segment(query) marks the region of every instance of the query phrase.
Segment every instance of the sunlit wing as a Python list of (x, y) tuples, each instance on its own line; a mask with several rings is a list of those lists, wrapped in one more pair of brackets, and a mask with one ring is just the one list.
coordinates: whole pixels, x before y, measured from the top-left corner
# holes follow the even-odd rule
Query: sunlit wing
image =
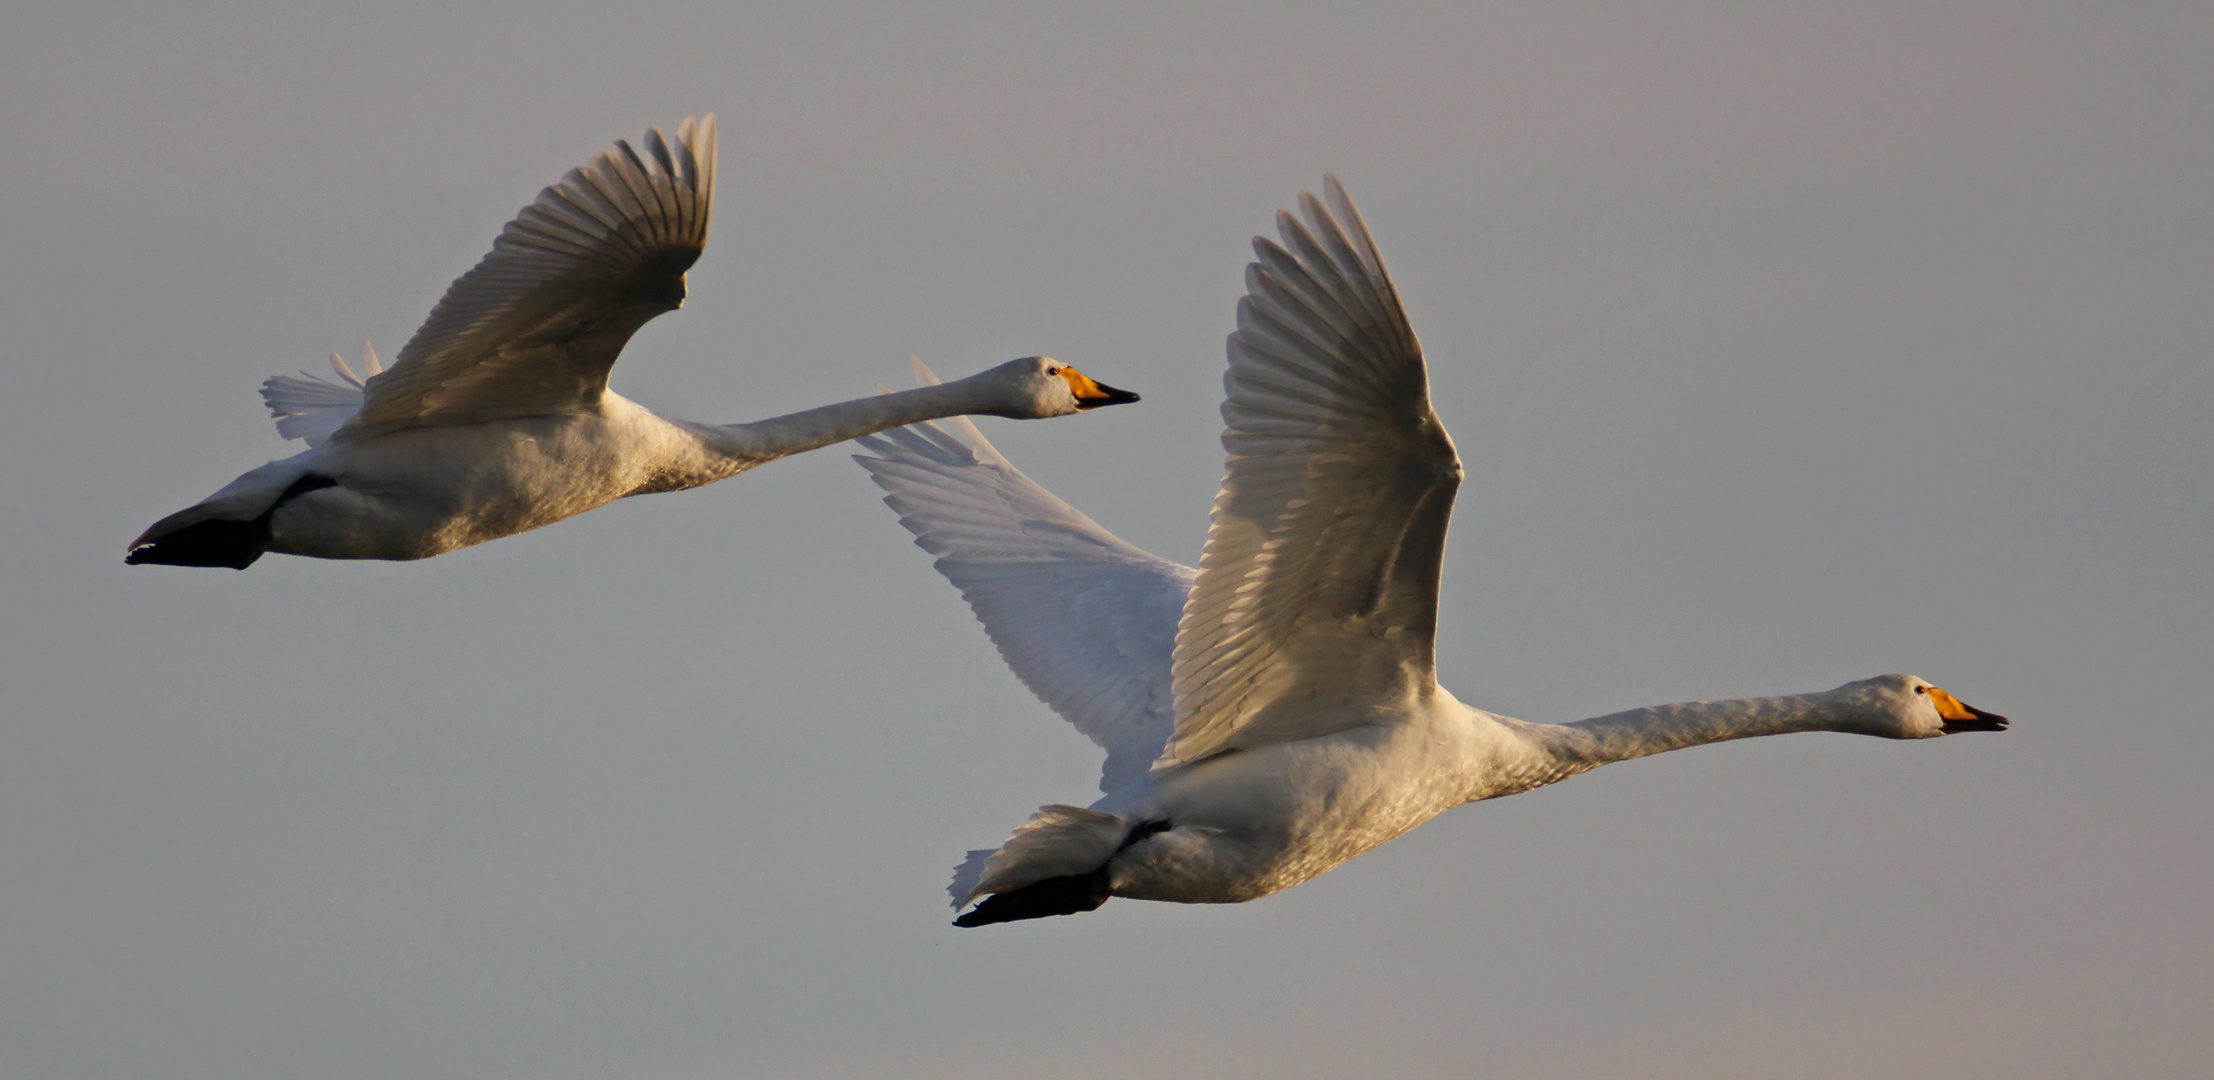
[(860, 440), (876, 457), (858, 456), (920, 546), (937, 557), (936, 568), (959, 589), (1012, 670), (1033, 693), (1108, 752), (1100, 787), (1109, 792), (1144, 774), (1158, 755), (1174, 723), (1169, 675), (1176, 625), (1195, 571), (1127, 544), (1028, 478), (997, 452), (966, 417), (915, 425)]
[(452, 285), (388, 370), (368, 381), (362, 409), (337, 435), (341, 438), (399, 428), (464, 424), (514, 417), (573, 413), (593, 408), (605, 390), (609, 369), (632, 334), (651, 318), (682, 305), (686, 272), (704, 250), (711, 212), (716, 148), (714, 117), (684, 122), (672, 147), (655, 128), (643, 139), (643, 154), (624, 141), (547, 189), (502, 230), (491, 252)]
[(1379, 253), (1357, 211), (1332, 177), (1325, 186), (1334, 213), (1303, 193), (1304, 224), (1287, 213), (1277, 215), (1282, 245), (1257, 237), (1235, 333), (1229, 338), (1223, 442), (1228, 462), (1196, 583), (1182, 617), (1172, 666), (1177, 728), (1159, 764), (1187, 763), (1230, 750), (1323, 735), (1361, 724), (1363, 703), (1434, 689), (1434, 629), (1440, 564), (1451, 505), (1463, 472), (1453, 444), (1430, 406), (1424, 360)]

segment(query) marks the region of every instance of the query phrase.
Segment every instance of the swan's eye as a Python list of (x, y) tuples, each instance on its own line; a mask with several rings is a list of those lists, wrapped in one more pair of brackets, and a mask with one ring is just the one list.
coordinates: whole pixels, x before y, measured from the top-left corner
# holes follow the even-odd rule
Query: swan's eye
[(1916, 686), (1914, 691), (1918, 694), (1927, 694), (1927, 688), (1923, 686)]

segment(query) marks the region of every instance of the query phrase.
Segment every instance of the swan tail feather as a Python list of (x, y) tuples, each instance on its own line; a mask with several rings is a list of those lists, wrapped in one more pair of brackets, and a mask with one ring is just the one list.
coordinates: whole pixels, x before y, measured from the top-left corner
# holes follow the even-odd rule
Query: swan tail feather
[(964, 906), (981, 891), (979, 887), (988, 860), (997, 849), (972, 849), (967, 852), (963, 862), (955, 867), (952, 880), (947, 890), (952, 899), (952, 905), (957, 909)]
[[(958, 909), (981, 897), (1015, 893), (1057, 878), (1097, 878), (1099, 888), (1104, 889), (1105, 868), (1130, 830), (1122, 817), (1073, 806), (1055, 804), (1044, 806), (995, 850), (972, 851), (957, 869), (949, 891)], [(1103, 891), (1090, 906), (1070, 910), (1091, 910), (1107, 898)], [(956, 925), (980, 925), (1007, 919), (990, 917), (982, 922), (961, 922)], [(1036, 914), (1007, 917), (1028, 918), (1071, 911), (1040, 911)], [(981, 907), (962, 919), (970, 919), (982, 913)]]

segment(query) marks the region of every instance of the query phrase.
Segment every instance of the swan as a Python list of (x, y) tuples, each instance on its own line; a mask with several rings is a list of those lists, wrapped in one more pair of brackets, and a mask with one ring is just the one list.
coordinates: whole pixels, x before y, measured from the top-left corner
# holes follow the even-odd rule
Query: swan
[(1908, 740), (2008, 726), (1915, 675), (1882, 675), (1816, 693), (1647, 707), (1567, 724), (1529, 723), (1462, 704), (1434, 678), (1436, 603), (1449, 514), (1463, 471), (1453, 443), (1430, 405), (1423, 356), (1370, 232), (1334, 177), (1325, 181), (1329, 208), (1303, 192), (1304, 221), (1279, 212), (1280, 244), (1258, 237), (1228, 348), (1223, 444), (1229, 460), (1197, 571), (1129, 545), (1023, 475), (964, 419), (892, 430), (861, 441), (872, 456), (858, 456), (906, 527), (965, 598), (1020, 681), (1106, 751), (1099, 799), (1088, 807), (1047, 804), (996, 848), (968, 852), (949, 888), (962, 927), (1092, 911), (1113, 897), (1196, 903), (1243, 903), (1300, 884), (1461, 804), (1528, 791), (1615, 761), (1716, 741), (1800, 731), (1836, 731)]
[(647, 321), (684, 303), (687, 271), (704, 249), (713, 198), (716, 140), (713, 115), (681, 124), (673, 146), (654, 128), (639, 151), (623, 141), (545, 190), (501, 231), (490, 253), (452, 285), (387, 371), (365, 344), (361, 376), (333, 354), (338, 383), (314, 377), (275, 376), (261, 391), (284, 438), (305, 440), (309, 450), (249, 471), (198, 504), (156, 522), (129, 545), (126, 563), (247, 568), (266, 551), (334, 559), (417, 560), (542, 526), (624, 497), (706, 485), (779, 458), (902, 424), (972, 412), (1027, 419), (1054, 417), (1139, 399), (1047, 357), (1025, 357), (941, 386), (831, 405), (748, 424), (721, 426), (663, 417), (607, 389), (609, 371), (627, 340)]

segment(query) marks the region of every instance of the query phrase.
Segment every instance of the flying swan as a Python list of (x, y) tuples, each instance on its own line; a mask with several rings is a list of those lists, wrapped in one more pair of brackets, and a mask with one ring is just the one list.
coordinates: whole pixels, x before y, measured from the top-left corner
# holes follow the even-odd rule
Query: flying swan
[(417, 560), (545, 525), (627, 496), (678, 490), (714, 482), (779, 458), (903, 424), (974, 412), (1031, 420), (1138, 400), (1046, 357), (1023, 358), (943, 386), (835, 404), (749, 424), (719, 426), (663, 417), (607, 389), (609, 371), (626, 342), (647, 321), (684, 303), (687, 271), (705, 248), (713, 196), (716, 144), (714, 117), (683, 122), (672, 147), (657, 128), (643, 139), (643, 154), (624, 141), (545, 190), (502, 230), (490, 253), (452, 285), (387, 371), (365, 345), (360, 377), (334, 353), (331, 366), (343, 382), (279, 375), (261, 390), (283, 437), (303, 439), (311, 449), (252, 470), (196, 505), (158, 521), (130, 544), (126, 562), (246, 568), (267, 551), (335, 559)]
[(1045, 805), (995, 850), (970, 851), (949, 888), (963, 927), (1095, 910), (1112, 896), (1203, 904), (1249, 901), (1304, 882), (1460, 804), (1527, 791), (1614, 761), (1721, 740), (1819, 729), (1903, 739), (2005, 729), (2007, 719), (1968, 706), (1917, 676), (1884, 675), (1813, 694), (1648, 707), (1563, 725), (1524, 722), (1463, 705), (1434, 680), (1435, 609), (1449, 512), (1464, 470), (1428, 399), (1426, 366), (1379, 252), (1354, 206), (1332, 177), (1325, 184), (1332, 211), (1303, 193), (1305, 223), (1280, 212), (1281, 245), (1259, 238), (1228, 352), (1224, 479), (1197, 572), (1127, 544), (1023, 475), (965, 420), (906, 428), (861, 440), (877, 457), (859, 457), (907, 528), (967, 600), (1018, 679), (1107, 752), (1099, 800), (1088, 807)]

